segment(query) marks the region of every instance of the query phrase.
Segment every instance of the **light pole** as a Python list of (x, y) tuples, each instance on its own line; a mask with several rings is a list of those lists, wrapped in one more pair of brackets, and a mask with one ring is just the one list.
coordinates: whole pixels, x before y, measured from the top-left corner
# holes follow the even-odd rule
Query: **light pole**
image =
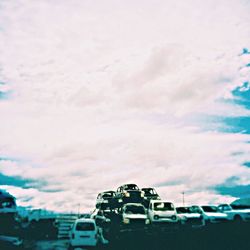
[(80, 206), (81, 204), (79, 202), (78, 207), (78, 219), (80, 216)]
[(182, 194), (182, 198), (183, 206), (185, 206), (185, 192), (183, 190)]

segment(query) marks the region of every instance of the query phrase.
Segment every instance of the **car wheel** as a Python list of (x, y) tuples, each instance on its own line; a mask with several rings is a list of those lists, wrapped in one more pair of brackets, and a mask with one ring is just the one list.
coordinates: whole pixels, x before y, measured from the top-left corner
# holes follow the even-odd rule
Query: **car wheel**
[(75, 248), (71, 245), (69, 245), (68, 248), (68, 250), (74, 250)]
[(235, 215), (234, 217), (234, 221), (238, 222), (242, 222), (242, 217), (239, 215)]

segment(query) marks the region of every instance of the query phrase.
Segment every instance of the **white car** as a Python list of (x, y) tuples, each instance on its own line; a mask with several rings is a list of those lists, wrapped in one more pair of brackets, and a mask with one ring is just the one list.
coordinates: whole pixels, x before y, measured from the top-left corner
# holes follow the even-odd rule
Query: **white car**
[(100, 240), (100, 236), (99, 231), (96, 225), (95, 220), (91, 219), (82, 218), (76, 220), (69, 235), (70, 237), (70, 245), (69, 249), (74, 249), (78, 247), (91, 246), (92, 246), (96, 247)]
[(227, 214), (229, 219), (231, 220), (244, 221), (249, 221), (250, 219), (250, 209), (234, 209), (228, 204), (222, 204), (218, 206), (218, 207), (220, 211)]
[(217, 206), (207, 205), (203, 205), (205, 206), (192, 206), (192, 208), (202, 215), (204, 219), (206, 224), (209, 223), (214, 223), (227, 222), (229, 219), (227, 215), (227, 214), (220, 212)]
[(133, 203), (128, 203), (122, 207), (121, 210), (121, 226), (124, 228), (143, 228), (147, 225), (150, 224), (150, 220), (148, 218), (145, 207), (141, 204)]
[(180, 219), (182, 225), (184, 225), (194, 227), (200, 227), (205, 225), (205, 222), (204, 217), (193, 208), (191, 207), (177, 207), (176, 209), (178, 216)]
[(159, 200), (150, 200), (148, 211), (148, 215), (151, 222), (154, 223), (164, 222), (175, 223), (179, 222), (179, 220), (177, 214), (176, 209), (173, 203), (167, 201)]

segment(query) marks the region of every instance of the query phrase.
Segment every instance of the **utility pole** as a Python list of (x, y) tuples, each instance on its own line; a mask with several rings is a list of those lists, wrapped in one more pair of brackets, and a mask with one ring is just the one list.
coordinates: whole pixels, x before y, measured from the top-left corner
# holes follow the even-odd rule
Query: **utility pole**
[(78, 219), (80, 216), (80, 208), (81, 204), (79, 202), (78, 207)]
[(183, 206), (185, 206), (185, 192), (183, 190), (182, 194), (182, 198)]

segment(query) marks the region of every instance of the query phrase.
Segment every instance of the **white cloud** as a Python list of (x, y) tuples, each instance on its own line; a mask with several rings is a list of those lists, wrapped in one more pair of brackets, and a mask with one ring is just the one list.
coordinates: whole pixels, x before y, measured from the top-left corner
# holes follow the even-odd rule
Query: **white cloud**
[[(203, 132), (198, 126), (191, 123), (189, 117), (194, 117), (198, 114), (236, 116), (240, 114), (249, 115), (249, 111), (234, 105), (216, 101), (224, 98), (231, 99), (231, 89), (241, 85), (243, 80), (249, 79), (249, 71), (242, 68), (247, 61), (247, 55), (239, 57), (240, 51), (249, 44), (249, 5), (243, 1), (186, 1), (185, 3), (173, 1), (128, 1), (124, 2), (110, 1), (101, 2), (93, 1), (44, 1), (40, 2), (34, 1), (2, 1), (0, 11), (0, 76), (13, 93), (12, 99), (0, 101), (0, 115), (5, 118), (0, 123), (1, 140), (0, 145), (1, 154), (25, 159), (25, 162), (1, 162), (1, 172), (7, 175), (15, 175), (47, 181), (47, 186), (39, 189), (11, 189), (18, 197), (25, 196), (36, 197), (29, 202), (35, 206), (46, 206), (50, 209), (56, 209), (58, 202), (63, 202), (62, 210), (74, 210), (81, 199), (82, 207), (88, 209), (94, 204), (95, 194), (105, 189), (112, 189), (125, 182), (136, 182), (142, 186), (177, 182), (172, 187), (159, 187), (163, 197), (172, 199), (183, 190), (198, 192), (189, 197), (194, 203), (202, 197), (209, 202), (221, 197), (206, 189), (223, 182), (231, 176), (238, 175), (245, 184), (249, 179), (249, 170), (239, 166), (246, 160), (249, 152), (248, 135)], [(244, 153), (232, 156), (238, 150)], [(48, 191), (62, 189), (60, 193)]]

